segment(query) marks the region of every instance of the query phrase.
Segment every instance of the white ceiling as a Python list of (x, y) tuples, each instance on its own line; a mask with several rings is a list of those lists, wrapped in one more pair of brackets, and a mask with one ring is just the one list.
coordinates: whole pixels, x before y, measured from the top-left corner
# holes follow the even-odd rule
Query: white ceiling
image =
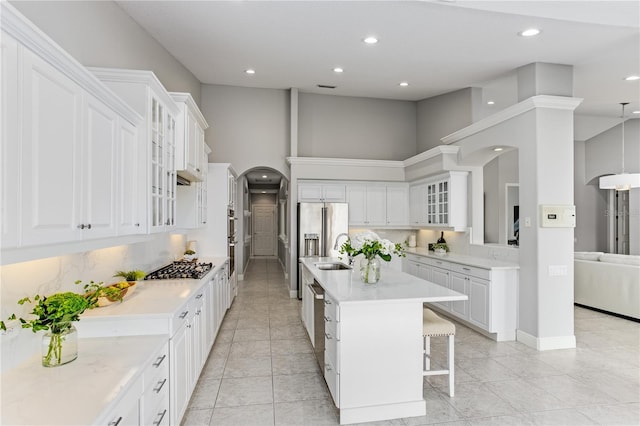
[[(534, 61), (574, 65), (574, 95), (585, 99), (575, 112), (590, 124), (596, 117), (604, 117), (607, 126), (620, 116), (619, 102), (631, 102), (627, 111), (640, 110), (640, 81), (628, 82), (622, 79), (631, 74), (640, 75), (640, 1), (309, 1), (119, 1), (120, 6), (195, 75), (202, 83), (282, 89), (294, 87), (306, 92), (405, 100), (417, 100), (471, 86), (495, 90), (503, 77), (516, 68)], [(543, 32), (535, 38), (518, 37), (517, 32), (530, 27), (539, 27)], [(381, 40), (374, 46), (365, 45), (361, 40), (372, 33)], [(337, 85), (335, 90), (319, 89), (317, 84)], [(251, 76), (244, 74), (246, 68), (255, 68), (256, 74)], [(339, 75), (331, 70), (338, 65), (346, 71)], [(592, 124), (590, 133), (605, 130)], [(409, 81), (410, 87), (397, 86), (400, 81)]]

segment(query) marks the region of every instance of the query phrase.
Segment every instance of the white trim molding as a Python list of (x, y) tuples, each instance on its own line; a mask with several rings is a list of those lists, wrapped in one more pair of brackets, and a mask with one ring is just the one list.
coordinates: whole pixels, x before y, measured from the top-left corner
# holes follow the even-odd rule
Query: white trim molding
[(574, 335), (568, 336), (538, 337), (529, 334), (521, 330), (517, 330), (516, 335), (517, 341), (522, 343), (539, 351), (576, 348), (576, 339)]
[(536, 108), (545, 108), (569, 110), (574, 110), (581, 103), (583, 99), (570, 97), (543, 95), (534, 96), (516, 104), (506, 108), (451, 134), (440, 139), (445, 144), (451, 144), (487, 129)]
[(304, 157), (287, 157), (286, 159), (288, 164), (293, 165), (309, 165), (330, 166), (353, 167), (378, 167), (405, 168), (404, 161), (386, 160), (351, 159), (343, 158)]

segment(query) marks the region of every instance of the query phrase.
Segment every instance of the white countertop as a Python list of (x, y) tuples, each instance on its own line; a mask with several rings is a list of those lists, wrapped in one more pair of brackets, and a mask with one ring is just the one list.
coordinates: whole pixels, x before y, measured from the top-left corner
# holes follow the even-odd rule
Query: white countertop
[(213, 267), (204, 278), (198, 279), (152, 280), (146, 280), (138, 282), (134, 293), (121, 303), (115, 303), (107, 306), (85, 311), (81, 317), (81, 321), (90, 321), (107, 316), (111, 318), (139, 316), (154, 317), (162, 317), (173, 314), (221, 268), (227, 259), (223, 257), (200, 259), (197, 262), (213, 263)]
[(36, 355), (1, 376), (2, 383), (1, 412), (0, 424), (7, 425), (87, 425), (94, 424), (109, 411), (118, 400), (121, 392), (136, 380), (151, 361), (151, 357), (167, 342), (168, 336), (143, 336), (78, 339), (78, 358), (70, 363), (58, 367), (46, 368), (41, 365), (41, 355)]
[(420, 256), (456, 263), (472, 266), (485, 269), (520, 269), (519, 264), (491, 259), (448, 252), (442, 255), (436, 254), (426, 248), (417, 247), (415, 248), (408, 248), (405, 250), (407, 254), (414, 254)]
[(315, 263), (328, 262), (339, 262), (339, 258), (321, 257), (308, 257), (299, 259), (307, 268), (329, 296), (339, 304), (348, 303), (358, 303), (405, 302), (410, 301), (421, 302), (434, 302), (458, 300), (468, 300), (467, 296), (463, 294), (424, 280), (406, 273), (383, 267), (380, 281), (375, 284), (366, 284), (361, 281), (357, 263), (352, 270), (321, 270), (315, 267)]

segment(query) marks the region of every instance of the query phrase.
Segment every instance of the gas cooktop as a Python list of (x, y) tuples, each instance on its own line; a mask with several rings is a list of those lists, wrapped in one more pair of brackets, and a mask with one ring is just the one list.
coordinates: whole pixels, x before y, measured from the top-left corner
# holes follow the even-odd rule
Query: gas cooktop
[(189, 261), (174, 261), (173, 263), (163, 267), (148, 274), (144, 280), (173, 279), (199, 279), (205, 276), (213, 267), (213, 263), (200, 263)]

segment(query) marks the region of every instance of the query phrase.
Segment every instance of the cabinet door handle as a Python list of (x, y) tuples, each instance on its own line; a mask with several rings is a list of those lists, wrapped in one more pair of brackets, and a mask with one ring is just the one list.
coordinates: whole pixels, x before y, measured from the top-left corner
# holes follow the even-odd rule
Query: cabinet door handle
[(465, 267), (461, 268), (466, 271), (470, 271), (470, 268)]
[(167, 409), (163, 409), (165, 410), (161, 413), (158, 413), (159, 417), (160, 416), (158, 420), (153, 422), (153, 424), (157, 426), (161, 424), (164, 417), (166, 415)]
[(331, 303), (331, 301), (325, 299), (324, 302), (325, 305), (330, 305)]
[(328, 371), (332, 371), (332, 369), (329, 364), (325, 364), (325, 369)]
[(330, 322), (332, 321), (331, 318), (330, 318), (326, 316), (324, 316), (324, 321), (326, 322)]
[(91, 229), (92, 225), (91, 227), (91, 224), (88, 224), (86, 225), (87, 229)]
[(108, 423), (108, 426), (117, 426), (121, 421), (123, 417), (121, 416), (115, 420)]
[(325, 333), (325, 337), (327, 340), (331, 340), (332, 338), (333, 337), (329, 334), (325, 332), (324, 335)]
[(163, 356), (158, 357), (155, 363), (151, 364), (154, 366), (152, 367), (158, 368), (162, 363), (166, 357), (166, 355), (161, 355)]
[(155, 388), (153, 388), (153, 391), (157, 393), (160, 393), (161, 390), (167, 381), (166, 377), (164, 380), (158, 382), (157, 385), (159, 385)]
[(203, 294), (202, 293), (198, 294), (195, 298), (195, 299), (199, 299), (202, 298)]
[(138, 227), (140, 226), (140, 223), (137, 223), (133, 226)]
[(77, 228), (80, 229), (84, 229), (85, 227), (85, 225), (83, 224), (77, 225)]
[(181, 313), (179, 317), (181, 319), (183, 319), (188, 315), (189, 311), (185, 311)]

